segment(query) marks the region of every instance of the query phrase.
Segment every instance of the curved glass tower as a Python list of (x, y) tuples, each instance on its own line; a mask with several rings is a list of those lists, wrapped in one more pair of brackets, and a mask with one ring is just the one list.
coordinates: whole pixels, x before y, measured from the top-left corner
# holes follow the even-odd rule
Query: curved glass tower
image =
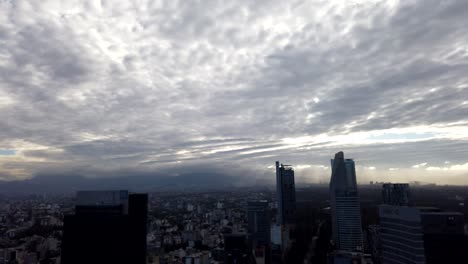
[(331, 161), (332, 174), (330, 184), (330, 191), (331, 207), (333, 234), (333, 238), (338, 250), (355, 251), (362, 251), (363, 241), (362, 234), (360, 208), (360, 203), (358, 194), (354, 161), (351, 159), (344, 159), (344, 153), (339, 151)]

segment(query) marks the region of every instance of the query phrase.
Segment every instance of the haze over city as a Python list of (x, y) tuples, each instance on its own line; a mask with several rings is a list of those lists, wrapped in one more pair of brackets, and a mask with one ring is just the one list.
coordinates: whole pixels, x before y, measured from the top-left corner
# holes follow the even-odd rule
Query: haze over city
[(12, 181), (52, 175), (64, 179), (75, 177), (105, 178), (118, 176), (145, 177), (214, 175), (229, 178), (234, 184), (274, 183), (274, 161), (280, 160), (294, 165), (297, 183), (328, 183), (330, 178), (330, 158), (341, 150), (356, 161), (357, 181), (417, 181), (444, 184), (468, 184), (468, 32), (468, 1), (271, 1), (0, 1), (0, 180)]

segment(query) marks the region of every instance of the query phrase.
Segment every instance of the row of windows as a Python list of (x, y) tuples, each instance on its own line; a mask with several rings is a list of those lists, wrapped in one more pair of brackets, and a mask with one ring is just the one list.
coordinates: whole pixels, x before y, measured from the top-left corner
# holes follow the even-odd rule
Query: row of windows
[(353, 234), (355, 235), (350, 235), (344, 236), (340, 235), (339, 238), (342, 241), (360, 241), (362, 240), (362, 236), (359, 234)]
[(355, 195), (351, 195), (347, 194), (342, 195), (336, 194), (335, 197), (336, 200), (340, 199), (347, 200), (355, 200), (359, 201), (359, 196)]
[[(337, 210), (336, 213), (338, 215), (341, 217), (347, 217), (345, 216), (356, 217), (360, 217), (359, 212), (360, 211), (357, 210)], [(358, 212), (357, 212), (355, 211), (359, 211)]]
[(392, 258), (384, 258), (384, 263), (387, 264), (408, 264), (408, 262), (406, 261), (402, 262), (404, 261), (399, 261)]
[(361, 226), (361, 222), (359, 218), (351, 219), (353, 218), (338, 218), (337, 221), (338, 224), (342, 226)]
[(383, 223), (381, 221), (381, 226), (383, 230), (399, 230), (414, 234), (419, 234), (422, 232), (420, 226), (416, 227), (398, 224), (390, 223), (387, 222)]
[(359, 217), (355, 217), (343, 215), (337, 215), (336, 219), (338, 222), (351, 223), (359, 223), (361, 222), (361, 218)]
[(391, 255), (387, 256), (383, 256), (383, 263), (388, 264), (425, 264), (425, 261), (423, 260), (418, 261), (416, 260), (409, 260), (405, 258), (398, 256)]
[(390, 237), (397, 237), (403, 239), (405, 239), (409, 241), (422, 240), (423, 235), (421, 233), (417, 234), (409, 233), (403, 230), (391, 229), (393, 230), (383, 229), (382, 229), (380, 233), (382, 234), (382, 237)]
[(424, 254), (424, 249), (422, 244), (417, 245), (413, 246), (410, 245), (405, 243), (400, 243), (397, 241), (385, 241), (382, 243), (382, 247), (386, 247), (395, 248), (403, 251), (408, 252), (414, 255), (415, 254), (425, 255)]
[(343, 208), (347, 208), (360, 209), (360, 206), (356, 204), (348, 203), (336, 203), (335, 206), (336, 209)]
[(419, 248), (423, 247), (423, 241), (420, 239), (409, 239), (396, 236), (386, 235), (382, 235), (382, 243), (393, 242), (395, 242), (403, 244), (409, 246), (407, 247)]
[(337, 212), (337, 216), (342, 219), (346, 218), (350, 218), (350, 219), (354, 218), (356, 219), (360, 219), (360, 216), (357, 214), (353, 214), (349, 215), (344, 212)]
[(336, 198), (335, 200), (336, 204), (353, 204), (361, 206), (360, 205), (360, 201), (357, 199), (350, 199)]
[(381, 225), (388, 223), (393, 224), (401, 224), (405, 226), (412, 227), (419, 227), (421, 226), (420, 222), (411, 221), (400, 219), (394, 218), (380, 217), (380, 221)]
[(339, 225), (337, 229), (338, 229), (339, 233), (345, 233), (343, 234), (352, 233), (362, 233), (361, 228), (360, 226), (354, 225), (342, 226), (344, 225)]
[(420, 255), (415, 254), (418, 253), (413, 251), (408, 252), (404, 250), (390, 246), (386, 245), (382, 245), (382, 250), (383, 256), (391, 256), (395, 258), (405, 259), (413, 261), (422, 261), (426, 260), (424, 254), (418, 254)]
[(356, 206), (340, 205), (336, 205), (335, 208), (336, 211), (343, 210), (352, 210), (358, 212), (360, 212), (360, 207)]

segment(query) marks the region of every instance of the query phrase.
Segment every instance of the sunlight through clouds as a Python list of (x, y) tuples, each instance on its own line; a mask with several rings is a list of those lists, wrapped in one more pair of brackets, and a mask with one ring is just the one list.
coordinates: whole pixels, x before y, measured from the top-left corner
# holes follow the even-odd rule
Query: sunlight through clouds
[(13, 155), (0, 155), (0, 176), (8, 180), (50, 173), (67, 174), (77, 172), (88, 175), (151, 172), (176, 174), (182, 171), (210, 170), (219, 171), (229, 165), (252, 177), (271, 177), (268, 167), (276, 160), (288, 160), (310, 181), (326, 181), (330, 175), (329, 159), (341, 149), (362, 168), (359, 180), (411, 177), (436, 182), (467, 183), (468, 163), (467, 51), (468, 37), (467, 2), (426, 0), (404, 1), (320, 1), (191, 1), (65, 1), (50, 0), (46, 1), (0, 1), (0, 149), (15, 151)]

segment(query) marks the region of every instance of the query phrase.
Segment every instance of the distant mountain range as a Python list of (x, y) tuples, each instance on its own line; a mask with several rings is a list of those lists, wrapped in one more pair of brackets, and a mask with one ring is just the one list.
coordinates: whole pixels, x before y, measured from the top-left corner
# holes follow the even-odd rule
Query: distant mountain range
[(17, 181), (0, 182), (0, 193), (5, 194), (30, 194), (53, 193), (67, 193), (74, 192), (78, 190), (119, 189), (127, 189), (131, 191), (145, 191), (149, 192), (153, 191), (195, 189), (215, 189), (254, 185), (255, 183), (251, 181), (243, 181), (240, 177), (236, 177), (219, 174), (190, 173), (185, 175), (175, 176), (163, 176), (145, 175), (95, 178), (89, 178), (78, 175), (45, 175), (37, 176), (27, 180)]

